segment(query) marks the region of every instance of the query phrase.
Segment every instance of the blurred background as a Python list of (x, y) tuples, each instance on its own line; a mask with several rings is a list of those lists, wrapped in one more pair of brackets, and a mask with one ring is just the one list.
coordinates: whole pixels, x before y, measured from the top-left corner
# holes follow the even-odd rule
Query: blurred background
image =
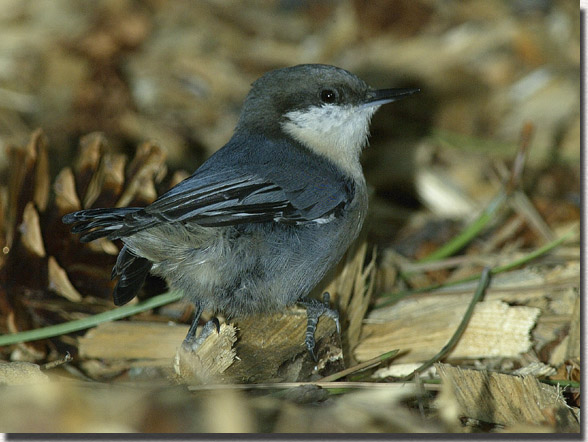
[[(2, 147), (12, 144), (25, 145), (33, 129), (41, 127), (49, 138), (52, 175), (71, 162), (81, 137), (96, 130), (104, 133), (112, 149), (132, 156), (137, 145), (144, 140), (156, 141), (166, 152), (169, 168), (191, 171), (229, 139), (251, 83), (267, 70), (302, 63), (328, 63), (356, 73), (374, 87), (421, 87), (422, 93), (380, 110), (373, 121), (371, 145), (363, 158), (368, 181), (374, 190), (373, 216), (395, 229), (404, 223), (408, 211), (425, 204), (455, 219), (468, 214), (486, 191), (476, 183), (488, 173), (487, 164), (494, 159), (512, 160), (524, 123), (531, 122), (535, 128), (528, 164), (534, 168), (578, 163), (580, 139), (580, 23), (578, 3), (570, 0), (349, 0), (284, 0), (236, 2), (229, 0), (187, 1), (0, 0), (0, 171), (8, 166)], [(445, 177), (431, 176), (430, 163), (450, 162), (453, 179), (470, 167), (487, 169), (481, 174), (475, 173), (465, 196), (446, 204), (431, 193), (432, 180), (446, 181)], [(563, 192), (553, 176), (538, 183), (538, 191), (552, 195)], [(392, 241), (392, 230), (376, 228), (372, 233), (374, 241)], [(565, 174), (572, 185), (567, 191), (579, 191), (579, 173)]]

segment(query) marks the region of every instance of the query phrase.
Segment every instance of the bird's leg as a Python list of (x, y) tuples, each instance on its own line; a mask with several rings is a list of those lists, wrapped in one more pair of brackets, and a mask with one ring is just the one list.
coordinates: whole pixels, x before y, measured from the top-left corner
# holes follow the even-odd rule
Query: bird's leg
[(337, 332), (340, 333), (340, 328), (339, 313), (335, 310), (330, 308), (329, 301), (330, 296), (328, 292), (323, 293), (323, 301), (321, 302), (313, 298), (308, 298), (298, 301), (307, 309), (307, 325), (305, 343), (308, 350), (314, 361), (317, 361), (317, 357), (314, 351), (315, 345), (315, 333), (318, 321), (321, 316), (329, 317), (335, 321)]
[(185, 350), (196, 350), (215, 329), (218, 333), (220, 330), (220, 325), (219, 320), (215, 317), (205, 324), (199, 336), (196, 337), (197, 326), (202, 312), (202, 309), (200, 305), (196, 304), (196, 309), (193, 321), (185, 338), (182, 344)]

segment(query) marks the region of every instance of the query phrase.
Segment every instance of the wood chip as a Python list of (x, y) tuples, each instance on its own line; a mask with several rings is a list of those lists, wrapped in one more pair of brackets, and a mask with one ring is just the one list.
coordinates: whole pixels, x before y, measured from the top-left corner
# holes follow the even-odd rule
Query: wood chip
[[(383, 379), (389, 377), (401, 378), (409, 375), (419, 368), (423, 364), (419, 363), (393, 364), (376, 370), (372, 376), (375, 379)], [(419, 374), (419, 377), (424, 377), (426, 378), (431, 376), (431, 372), (434, 370), (432, 366), (430, 368)]]
[(523, 424), (542, 425), (546, 424), (558, 432), (579, 432), (581, 428), (572, 412), (567, 406), (559, 390), (553, 386), (542, 384), (533, 376), (526, 376), (522, 377), (490, 372), (463, 369), (445, 364), (436, 364), (435, 366), (443, 382), (442, 392), (438, 404), (440, 408), (457, 406), (459, 416), (476, 419), (483, 422), (507, 426), (511, 426)]
[(316, 375), (322, 377), (339, 371), (344, 368), (340, 337), (336, 331), (335, 322), (329, 318), (320, 317), (315, 334), (316, 344), (315, 351), (318, 358), (318, 363), (312, 360), (305, 346), (305, 335), (307, 320), (305, 308), (294, 307), (283, 312), (271, 314), (263, 314), (237, 320), (234, 322), (238, 329), (238, 339), (236, 346), (238, 360), (225, 372), (225, 376), (233, 378), (235, 382), (255, 383), (264, 382), (286, 382), (305, 381)]
[(530, 375), (543, 378), (548, 376), (552, 376), (556, 374), (556, 369), (548, 365), (538, 361), (534, 361), (528, 365), (520, 368), (511, 373), (514, 375), (523, 376)]
[[(365, 324), (362, 339), (355, 351), (356, 358), (362, 362), (397, 347), (401, 351), (394, 361), (400, 363), (424, 361), (433, 356), (446, 344), (457, 327), (468, 306), (460, 296), (442, 296), (422, 298), (417, 302), (399, 303), (396, 309), (390, 311), (387, 319), (380, 319), (381, 323)], [(461, 339), (449, 354), (448, 358), (475, 358), (499, 356), (506, 357), (514, 357), (530, 349), (531, 345), (530, 333), (540, 312), (538, 308), (524, 307), (520, 306), (512, 307), (502, 301), (486, 301), (478, 304), (475, 308), (474, 313)]]
[(417, 192), (424, 204), (431, 212), (440, 217), (460, 219), (468, 219), (474, 213), (479, 212), (479, 207), (453, 179), (449, 175), (440, 170), (436, 170), (429, 166), (425, 168), (419, 168), (416, 173), (415, 182)]
[(85, 358), (108, 359), (167, 359), (171, 361), (175, 354), (177, 348), (184, 338), (188, 330), (188, 326), (182, 325), (175, 325), (138, 321), (116, 321), (101, 324), (90, 330), (82, 337), (78, 338), (80, 356)]
[(572, 315), (572, 319), (568, 336), (569, 338), (566, 354), (566, 359), (580, 359), (581, 353), (581, 337), (582, 333), (581, 330), (582, 326), (581, 315), (581, 298), (579, 292), (575, 302), (574, 309)]
[(223, 374), (231, 365), (235, 361), (236, 351), (233, 347), (236, 340), (236, 328), (230, 324), (222, 324), (218, 333), (213, 331), (195, 350), (188, 349), (181, 345), (178, 348), (173, 363), (173, 367), (176, 377), (176, 381), (186, 384), (202, 384), (223, 382)]
[[(336, 270), (336, 277), (328, 284), (324, 290), (330, 293), (335, 304), (340, 311), (342, 326), (346, 339), (346, 348), (351, 349), (355, 348), (358, 344), (362, 326), (373, 292), (376, 271), (375, 266), (376, 253), (374, 253), (369, 264), (365, 266), (365, 261), (367, 250), (367, 242), (363, 239), (353, 243)], [(349, 358), (348, 365), (355, 363), (352, 351), (345, 355)]]
[[(223, 376), (214, 381), (248, 383), (290, 381), (305, 381), (314, 376), (322, 377), (344, 369), (340, 340), (334, 322), (329, 318), (322, 317), (319, 321), (315, 335), (317, 344), (315, 350), (319, 359), (318, 363), (312, 360), (304, 344), (306, 325), (306, 311), (302, 308), (291, 308), (282, 313), (267, 314), (235, 320), (237, 339), (234, 348), (237, 359), (230, 367), (222, 372)], [(149, 366), (171, 367), (172, 361), (188, 330), (188, 326), (135, 321), (118, 321), (101, 324), (78, 339), (80, 355), (82, 358), (112, 361), (119, 359), (150, 360)], [(221, 361), (215, 361), (221, 354), (217, 345), (225, 346), (221, 358), (224, 362), (229, 359), (225, 343), (230, 341), (228, 335), (217, 342), (218, 337), (210, 335), (203, 343), (217, 349), (217, 354), (211, 349), (197, 354), (199, 366), (206, 367), (214, 366), (222, 367)], [(211, 380), (200, 373), (199, 377), (191, 377), (193, 382)], [(204, 354), (210, 355), (211, 360), (202, 360)]]
[(43, 383), (49, 381), (49, 378), (45, 374), (41, 372), (39, 365), (27, 362), (9, 362), (11, 363), (0, 362), (0, 385), (23, 385)]

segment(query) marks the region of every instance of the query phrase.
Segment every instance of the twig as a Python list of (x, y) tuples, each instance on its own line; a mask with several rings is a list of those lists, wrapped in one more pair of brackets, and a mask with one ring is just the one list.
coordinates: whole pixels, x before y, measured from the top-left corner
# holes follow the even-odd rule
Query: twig
[(154, 297), (134, 305), (129, 305), (117, 308), (85, 318), (38, 329), (11, 334), (0, 335), (0, 346), (5, 346), (19, 343), (49, 338), (93, 327), (101, 323), (117, 320), (180, 300), (182, 296), (180, 292), (170, 292)]
[(341, 378), (349, 375), (364, 369), (370, 368), (378, 365), (387, 360), (392, 358), (400, 351), (396, 349), (385, 353), (381, 355), (359, 364), (341, 371), (328, 376), (326, 376), (318, 380), (318, 382), (330, 382), (335, 381)]
[(465, 330), (474, 311), (475, 306), (482, 298), (485, 293), (490, 281), (491, 268), (485, 267), (482, 271), (478, 287), (463, 317), (461, 322), (451, 338), (443, 348), (434, 356), (412, 372), (402, 380), (407, 380), (414, 377), (445, 357), (450, 350), (456, 345)]
[(73, 358), (69, 352), (66, 352), (65, 356), (57, 360), (49, 362), (43, 365), (42, 368), (44, 370), (48, 370), (64, 364), (73, 360)]
[(521, 180), (527, 153), (534, 130), (534, 125), (530, 122), (526, 122), (521, 130), (521, 134), (518, 146), (518, 150), (513, 165), (508, 183), (506, 187), (506, 192), (508, 196), (515, 190), (520, 188)]
[(478, 255), (474, 256), (462, 255), (454, 256), (437, 261), (431, 262), (395, 262), (396, 266), (402, 271), (410, 274), (423, 272), (434, 271), (456, 268), (465, 264), (476, 264), (481, 266), (488, 265), (497, 259), (498, 255), (489, 253), (484, 255)]
[(552, 230), (539, 213), (527, 195), (521, 190), (515, 190), (509, 198), (509, 203), (510, 207), (525, 219), (533, 230), (548, 241), (553, 241), (555, 236)]
[(191, 385), (186, 388), (191, 391), (230, 390), (276, 390), (296, 388), (306, 386), (316, 386), (330, 390), (357, 389), (401, 389), (406, 388), (406, 385), (398, 382), (394, 383), (358, 382), (325, 382), (319, 381), (317, 382), (289, 382), (254, 384), (213, 384)]

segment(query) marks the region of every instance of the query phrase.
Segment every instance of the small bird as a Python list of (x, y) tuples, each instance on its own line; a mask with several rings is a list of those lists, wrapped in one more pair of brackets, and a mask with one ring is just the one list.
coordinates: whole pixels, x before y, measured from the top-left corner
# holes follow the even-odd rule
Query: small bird
[(203, 309), (223, 314), (228, 318), (282, 310), (296, 303), (305, 304), (308, 318), (305, 345), (316, 361), (314, 334), (319, 317), (324, 315), (334, 319), (339, 329), (338, 312), (329, 308), (327, 293), (322, 302), (306, 296), (339, 260), (358, 235), (366, 215), (368, 200), (365, 180), (360, 162), (360, 155), (367, 142), (371, 117), (381, 105), (409, 96), (420, 89), (372, 89), (362, 80), (348, 71), (330, 65), (304, 64), (270, 71), (256, 80), (246, 98), (233, 137), (188, 177), (146, 207), (102, 208), (83, 210), (65, 215), (62, 222), (73, 225), (71, 232), (82, 234), (80, 241), (87, 242), (103, 237), (122, 240), (123, 246), (112, 271), (112, 278), (119, 278), (113, 293), (114, 303), (120, 306), (134, 298), (150, 272), (165, 279), (171, 288), (182, 290), (184, 297), (195, 304), (195, 315), (184, 344), (189, 345), (195, 341), (196, 328)]

